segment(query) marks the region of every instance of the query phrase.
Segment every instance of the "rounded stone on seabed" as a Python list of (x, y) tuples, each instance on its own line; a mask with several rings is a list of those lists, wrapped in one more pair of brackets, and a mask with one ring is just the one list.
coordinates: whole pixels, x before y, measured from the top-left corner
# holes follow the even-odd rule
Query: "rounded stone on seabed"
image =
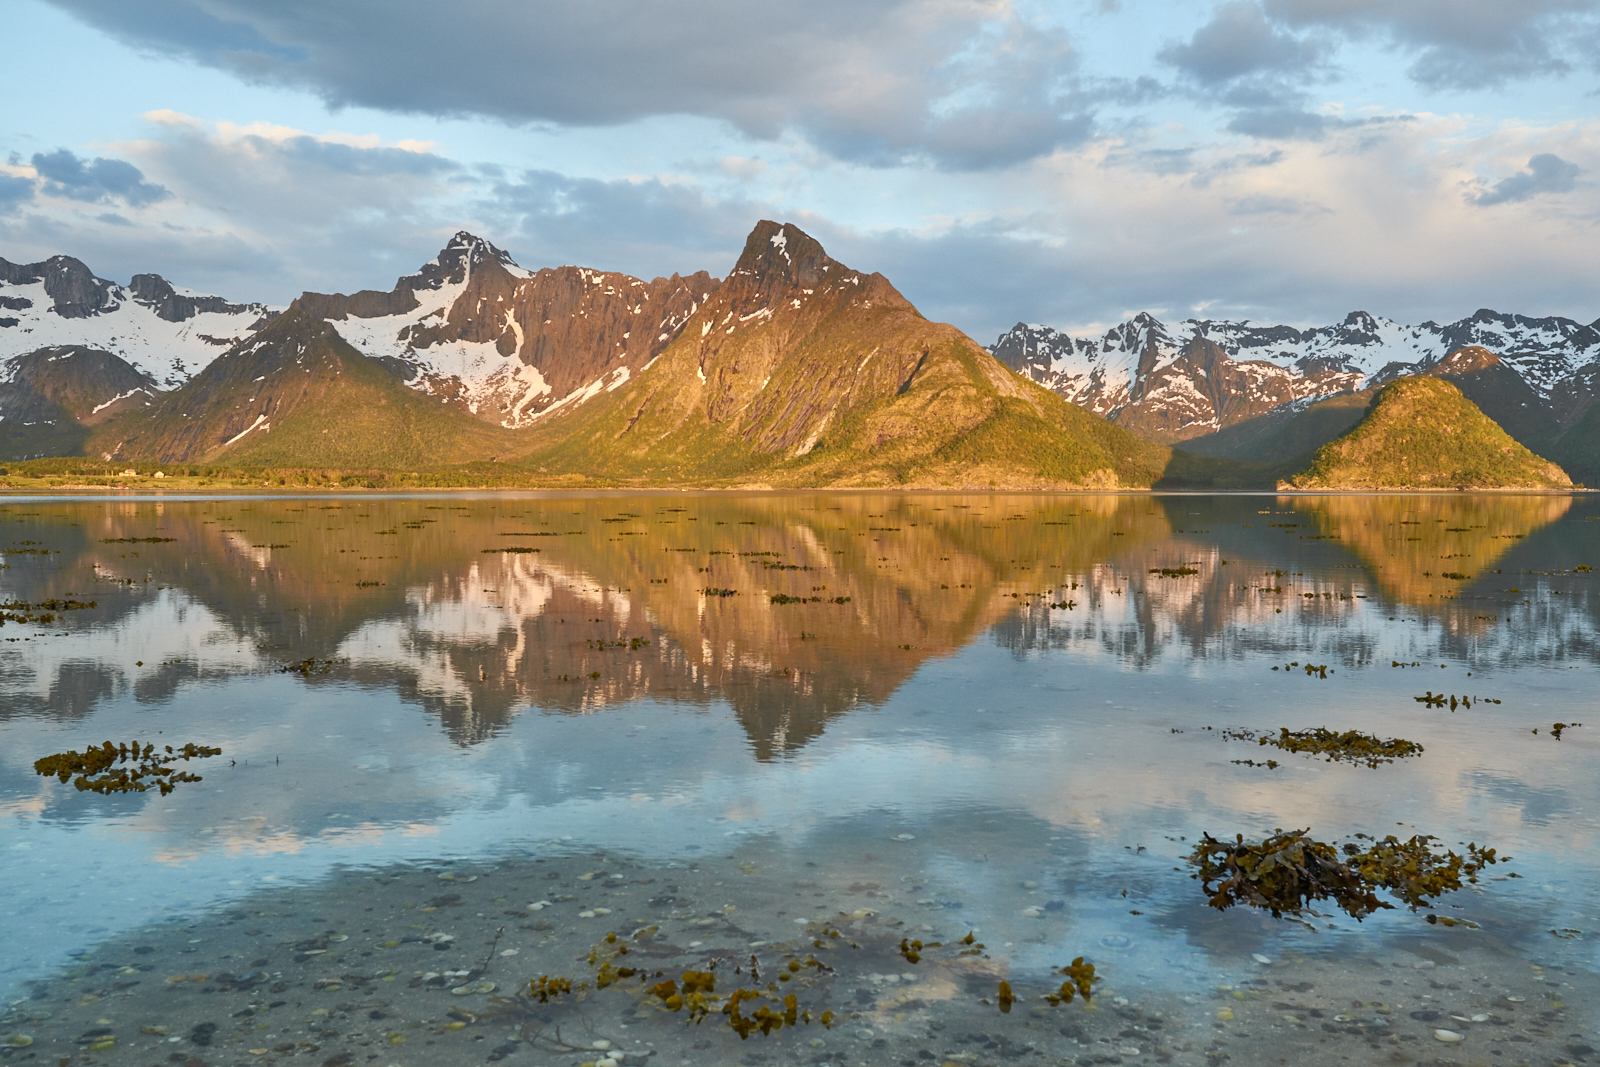
[(1458, 1043), (1464, 1040), (1464, 1035), (1455, 1031), (1444, 1029), (1436, 1029), (1433, 1036), (1436, 1040), (1446, 1043)]

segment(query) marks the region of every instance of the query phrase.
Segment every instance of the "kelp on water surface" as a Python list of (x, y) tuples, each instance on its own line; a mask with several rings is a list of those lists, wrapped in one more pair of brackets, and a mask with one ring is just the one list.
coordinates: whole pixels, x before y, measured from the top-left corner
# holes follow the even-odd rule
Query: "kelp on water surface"
[(1392, 835), (1379, 839), (1363, 834), (1340, 846), (1313, 839), (1307, 830), (1278, 831), (1258, 843), (1246, 843), (1242, 834), (1230, 843), (1204, 834), (1188, 859), (1212, 907), (1222, 910), (1241, 904), (1270, 911), (1274, 917), (1299, 916), (1313, 901), (1330, 900), (1358, 921), (1378, 911), (1396, 907), (1376, 894), (1383, 890), (1414, 910), (1430, 903), (1431, 899), (1477, 881), (1477, 875), (1486, 867), (1506, 860), (1493, 849), (1469, 843), (1464, 856), (1450, 849), (1439, 855), (1432, 835), (1415, 835), (1405, 842)]
[(78, 790), (102, 793), (145, 792), (154, 784), (162, 795), (170, 794), (179, 782), (200, 782), (202, 777), (186, 771), (177, 771), (169, 765), (176, 761), (213, 757), (221, 754), (222, 749), (187, 743), (177, 750), (169, 745), (160, 750), (153, 744), (115, 744), (108, 741), (99, 747), (92, 746), (81, 752), (72, 750), (43, 757), (35, 761), (34, 769), (40, 776), (57, 777), (63, 784), (71, 779)]

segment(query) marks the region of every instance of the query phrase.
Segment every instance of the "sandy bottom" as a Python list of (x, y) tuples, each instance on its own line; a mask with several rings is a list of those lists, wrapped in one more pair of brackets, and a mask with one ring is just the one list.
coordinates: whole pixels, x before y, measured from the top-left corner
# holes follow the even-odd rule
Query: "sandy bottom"
[[(342, 1067), (428, 1067), (487, 1063), (638, 1065), (723, 1064), (945, 1065), (1026, 1064), (1490, 1064), (1500, 1067), (1594, 1063), (1600, 987), (1592, 974), (1534, 965), (1501, 948), (1489, 933), (1449, 931), (1368, 957), (1308, 955), (1245, 964), (1226, 982), (1190, 989), (1139, 989), (1111, 955), (1086, 954), (1100, 969), (1093, 1001), (1052, 1006), (1041, 1000), (1063, 977), (1012, 972), (1001, 948), (959, 944), (968, 927), (912, 886), (768, 872), (758, 856), (742, 854), (667, 867), (593, 853), (503, 862), (342, 872), (312, 887), (262, 891), (227, 909), (108, 942), (64, 974), (30, 984), (30, 995), (0, 1010), (0, 1063), (210, 1067), (287, 1062)], [(688, 971), (711, 971), (718, 999), (696, 1025), (649, 988)], [(741, 1039), (720, 1010), (738, 987), (763, 993), (740, 1006), (745, 1018), (764, 1008), (782, 1018), (787, 995), (794, 995), (795, 1022)], [(544, 975), (588, 985), (542, 1004), (526, 995), (528, 981)], [(1006, 1014), (996, 1003), (1001, 980), (1010, 981), (1018, 1000)], [(637, 972), (597, 989), (601, 966)], [(900, 950), (902, 940), (930, 942), (913, 963)]]

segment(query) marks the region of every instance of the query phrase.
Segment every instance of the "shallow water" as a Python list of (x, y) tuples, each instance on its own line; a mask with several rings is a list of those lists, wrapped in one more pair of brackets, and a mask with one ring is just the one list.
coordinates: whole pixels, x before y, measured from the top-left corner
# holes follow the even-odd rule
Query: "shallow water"
[[(8, 500), (0, 508), (0, 598), (13, 605), (0, 637), (0, 1058), (8, 1062), (429, 1064), (513, 1062), (1123, 1063), (1431, 1062), (1517, 1064), (1600, 1062), (1600, 862), (1597, 858), (1600, 614), (1600, 501), (1554, 496), (1364, 496), (676, 495)], [(1419, 912), (1400, 906), (1357, 922), (1327, 903), (1300, 923), (1247, 908), (1211, 909), (1185, 860), (1201, 833), (1259, 839), (1282, 826), (1340, 842), (1362, 833), (1490, 844), (1514, 859)], [(618, 932), (650, 984), (716, 963), (717, 993), (767, 986), (791, 958), (805, 966), (756, 1009), (791, 991), (814, 1019), (741, 1040), (718, 1012), (690, 1027), (635, 978), (539, 1004), (513, 994), (541, 974), (591, 982)], [(34, 774), (35, 759), (108, 741), (216, 745), (223, 755), (177, 764), (203, 780), (142, 793), (100, 795)], [(1423, 754), (1372, 768), (1276, 751), (1222, 733), (1321, 727), (1418, 741)], [(1091, 1005), (1043, 1003), (1080, 955), (1097, 968)], [(1454, 709), (1417, 702), (1425, 692), (1468, 698)], [(901, 939), (944, 943), (908, 961)], [(1019, 999), (1007, 1014), (995, 1002), (1003, 979)]]

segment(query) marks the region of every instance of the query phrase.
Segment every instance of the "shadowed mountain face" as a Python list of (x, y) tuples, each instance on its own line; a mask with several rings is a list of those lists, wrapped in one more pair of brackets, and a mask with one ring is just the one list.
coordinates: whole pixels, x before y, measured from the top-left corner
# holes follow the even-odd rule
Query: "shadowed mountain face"
[(401, 467), (465, 461), (494, 455), (506, 446), (505, 432), (446, 410), (400, 385), (380, 364), (350, 347), (329, 323), (296, 305), (214, 362), (188, 383), (146, 407), (101, 426), (87, 445), (90, 452), (112, 460), (130, 455), (165, 462), (208, 459), (225, 453), (230, 462), (343, 467)]
[[(1254, 649), (1298, 657), (1309, 647), (1354, 665), (1373, 661), (1382, 619), (1401, 610), (1437, 621), (1439, 642), (1510, 662), (1528, 655), (1594, 657), (1600, 604), (1577, 589), (1550, 596), (1525, 569), (1574, 569), (1582, 558), (1551, 558), (1541, 532), (1564, 518), (1572, 499), (1552, 496), (1326, 498), (804, 494), (747, 496), (664, 496), (383, 499), (320, 498), (8, 505), (0, 510), (0, 591), (9, 602), (94, 601), (47, 624), (0, 623), (1, 714), (78, 718), (119, 694), (158, 703), (186, 686), (301, 666), (296, 684), (370, 686), (427, 709), (460, 744), (485, 740), (524, 712), (588, 715), (648, 700), (685, 708), (730, 707), (760, 760), (797, 752), (842, 715), (872, 710), (921, 672), (991, 634), (1016, 652), (1088, 644), (1142, 670), (1174, 654), (1233, 657)], [(1530, 612), (1559, 613), (1560, 648), (1539, 643), (1549, 627), (1512, 629), (1501, 620)]]
[(75, 345), (41, 349), (0, 363), (0, 457), (16, 459), (81, 451), (88, 436), (88, 427), (130, 410), (146, 407), (157, 393), (154, 381), (114, 354)]

